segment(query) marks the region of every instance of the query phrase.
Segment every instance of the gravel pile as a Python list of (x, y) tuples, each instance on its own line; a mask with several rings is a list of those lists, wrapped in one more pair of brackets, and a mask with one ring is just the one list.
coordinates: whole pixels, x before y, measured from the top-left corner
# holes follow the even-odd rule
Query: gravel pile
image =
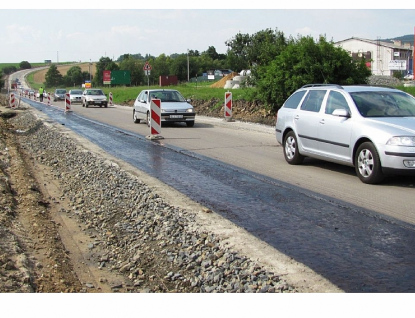
[(372, 85), (389, 86), (394, 87), (401, 86), (403, 85), (402, 81), (394, 77), (390, 76), (385, 76), (373, 75), (369, 77), (368, 84)]
[[(69, 200), (72, 208), (60, 210), (84, 227), (95, 241), (89, 247), (94, 260), (101, 270), (106, 270), (122, 274), (126, 279), (128, 290), (132, 292), (200, 292), (205, 293), (220, 292), (243, 293), (266, 292), (296, 292), (296, 290), (275, 274), (268, 271), (254, 261), (234, 251), (213, 234), (199, 230), (193, 213), (170, 205), (135, 176), (121, 169), (114, 163), (83, 148), (73, 140), (55, 128), (40, 124), (32, 114), (25, 112), (12, 119), (17, 131), (21, 131), (21, 147), (32, 156), (34, 160), (49, 167), (54, 179), (59, 180), (64, 194), (61, 198), (49, 198), (56, 201)], [(117, 291), (117, 286), (113, 286), (113, 290)]]

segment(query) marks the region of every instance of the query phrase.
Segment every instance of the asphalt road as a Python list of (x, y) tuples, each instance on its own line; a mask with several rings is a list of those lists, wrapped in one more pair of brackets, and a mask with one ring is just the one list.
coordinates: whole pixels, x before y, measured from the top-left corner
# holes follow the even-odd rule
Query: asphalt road
[[(161, 134), (164, 138), (160, 143), (166, 145), (174, 146), (248, 170), (270, 178), (276, 179), (298, 187), (378, 213), (382, 215), (415, 225), (414, 193), (415, 177), (400, 177), (388, 178), (382, 185), (369, 185), (361, 183), (356, 176), (353, 168), (334, 164), (308, 158), (303, 165), (297, 166), (288, 165), (284, 159), (281, 146), (277, 144), (274, 133), (274, 128), (267, 126), (234, 122), (227, 122), (222, 119), (203, 117), (197, 117), (195, 127), (189, 128), (182, 124), (171, 125), (162, 127)], [(77, 104), (73, 104), (72, 111), (83, 116), (142, 135), (149, 135), (150, 131), (145, 122), (134, 124), (132, 118), (132, 107), (114, 106), (106, 108), (94, 107), (85, 108)], [(64, 102), (55, 102), (56, 106), (64, 109)]]
[[(197, 117), (195, 126), (191, 128), (176, 125), (162, 128), (163, 144), (175, 146), (272, 178), (339, 200), (355, 205), (410, 224), (415, 224), (414, 193), (415, 177), (398, 177), (386, 179), (381, 185), (367, 185), (360, 182), (356, 176), (353, 168), (307, 158), (302, 166), (290, 166), (285, 162), (281, 148), (276, 141), (273, 127), (232, 122), (226, 122), (222, 119), (202, 117)], [(134, 124), (132, 118), (132, 107), (115, 106), (106, 108), (93, 107), (85, 108), (75, 103), (71, 110), (86, 117), (130, 131), (144, 135), (151, 134), (145, 123)], [(28, 71), (24, 70), (14, 74), (13, 78), (20, 78), (21, 82), (25, 85), (24, 77)], [(64, 102), (52, 102), (52, 104), (64, 109)]]

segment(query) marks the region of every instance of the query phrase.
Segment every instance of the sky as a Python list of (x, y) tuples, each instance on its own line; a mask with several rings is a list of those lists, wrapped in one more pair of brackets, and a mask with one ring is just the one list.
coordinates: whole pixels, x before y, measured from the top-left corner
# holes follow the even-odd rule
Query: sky
[(365, 1), (365, 7), (361, 7), (360, 1), (348, 1), (348, 7), (336, 7), (332, 1), (319, 1), (311, 6), (310, 1), (297, 1), (295, 5), (271, 6), (263, 0), (256, 0), (254, 4), (249, 5), (241, 0), (239, 4), (213, 0), (207, 5), (194, 4), (201, 1), (157, 1), (158, 7), (151, 3), (142, 7), (138, 0), (136, 4), (118, 4), (114, 1), (109, 4), (105, 0), (70, 1), (63, 5), (50, 1), (22, 1), (0, 3), (0, 42), (2, 46), (0, 53), (0, 63), (19, 63), (23, 61), (38, 63), (47, 60), (54, 62), (82, 61), (81, 62), (97, 61), (102, 57), (108, 57), (114, 60), (124, 54), (149, 54), (157, 57), (161, 54), (185, 53), (189, 50), (205, 51), (212, 45), (218, 53), (226, 53), (227, 48), (225, 42), (232, 39), (239, 33), (252, 35), (262, 30), (268, 29), (282, 31), (286, 37), (311, 36), (316, 39), (322, 34), (328, 40), (338, 41), (353, 37), (375, 40), (379, 38), (391, 38), (414, 33), (415, 19), (415, 5), (407, 1), (399, 2), (398, 7), (392, 5), (379, 7), (380, 1)]

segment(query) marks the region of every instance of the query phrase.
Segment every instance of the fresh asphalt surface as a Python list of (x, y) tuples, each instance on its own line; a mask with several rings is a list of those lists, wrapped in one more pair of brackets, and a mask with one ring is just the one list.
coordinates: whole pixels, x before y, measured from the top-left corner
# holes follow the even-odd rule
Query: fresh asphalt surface
[(61, 109), (25, 99), (25, 102), (48, 115), (52, 119), (93, 142), (110, 154), (125, 161), (218, 213), (285, 254), (304, 264), (346, 292), (415, 292), (415, 226), (301, 188), (178, 148), (151, 141), (140, 135), (88, 119), (71, 112), (65, 113)]

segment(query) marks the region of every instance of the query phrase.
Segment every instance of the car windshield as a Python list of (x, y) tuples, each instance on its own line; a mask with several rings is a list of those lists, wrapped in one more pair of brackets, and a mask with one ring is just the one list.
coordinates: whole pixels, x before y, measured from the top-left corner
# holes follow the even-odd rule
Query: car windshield
[(66, 90), (56, 90), (56, 93), (59, 94), (65, 94), (66, 92)]
[(354, 92), (350, 94), (352, 97), (361, 115), (365, 117), (402, 117), (415, 116), (415, 98), (403, 92), (375, 91), (365, 92)]
[(74, 90), (70, 92), (71, 94), (78, 95), (82, 95), (82, 91), (78, 90)]
[(162, 103), (163, 102), (184, 102), (186, 101), (184, 97), (177, 91), (151, 91), (150, 94), (150, 99), (160, 99)]
[(102, 91), (100, 90), (89, 90), (88, 92), (87, 90), (87, 95), (104, 95)]

